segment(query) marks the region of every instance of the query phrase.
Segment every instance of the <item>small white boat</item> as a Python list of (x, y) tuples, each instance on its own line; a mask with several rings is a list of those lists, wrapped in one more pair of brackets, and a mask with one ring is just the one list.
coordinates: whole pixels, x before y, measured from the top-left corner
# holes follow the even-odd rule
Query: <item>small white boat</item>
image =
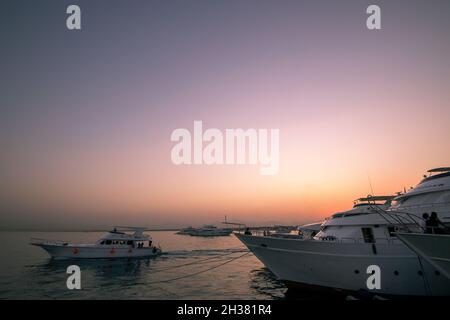
[(184, 228), (180, 230), (177, 232), (176, 233), (176, 234), (185, 235), (190, 235), (194, 230), (195, 232), (195, 228), (194, 228), (191, 226)]
[[(98, 259), (152, 257), (161, 254), (161, 248), (153, 246), (152, 239), (149, 235), (144, 234), (145, 228), (135, 227), (116, 227), (96, 242), (92, 244), (85, 244), (32, 238), (30, 244), (40, 247), (48, 252), (52, 258), (61, 259)], [(127, 233), (123, 231), (133, 231), (133, 233)]]
[(181, 230), (178, 234), (181, 234), (193, 236), (211, 237), (214, 236), (227, 236), (231, 234), (232, 233), (232, 229), (228, 228), (219, 228), (213, 225), (203, 225), (205, 226), (199, 228), (195, 228), (189, 227)]
[(211, 236), (227, 236), (231, 234), (232, 233), (232, 229), (226, 228), (219, 228), (215, 226), (211, 225), (206, 225), (202, 227), (201, 228), (195, 229), (193, 233), (191, 233), (191, 236), (206, 236), (204, 237)]

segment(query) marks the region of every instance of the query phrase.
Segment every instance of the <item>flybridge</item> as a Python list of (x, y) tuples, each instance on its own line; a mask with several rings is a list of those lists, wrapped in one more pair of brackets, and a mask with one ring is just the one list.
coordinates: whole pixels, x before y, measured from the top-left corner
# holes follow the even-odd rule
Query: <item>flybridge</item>
[[(108, 232), (102, 239), (108, 239), (129, 240), (151, 240), (151, 236), (144, 234), (144, 232), (147, 229), (143, 227), (123, 227), (117, 226), (112, 230)], [(124, 231), (130, 231), (134, 233), (127, 233)]]
[(391, 204), (391, 201), (396, 197), (393, 195), (377, 196), (373, 196), (369, 195), (367, 197), (359, 198), (355, 200), (354, 201), (354, 207), (357, 207), (367, 205), (380, 205), (384, 204), (389, 205)]
[(385, 196), (373, 196), (369, 195), (366, 197), (360, 198), (355, 200), (355, 201), (360, 202), (369, 202), (384, 201), (388, 201), (392, 200), (395, 196), (391, 195)]
[(446, 172), (450, 172), (450, 167), (439, 167), (441, 168), (436, 168), (428, 170), (429, 173), (437, 173), (435, 172), (441, 173)]
[[(439, 167), (441, 168), (436, 168), (428, 170), (427, 172), (431, 174), (429, 176), (424, 175), (424, 179), (418, 184), (421, 184), (428, 181), (444, 177), (450, 176), (450, 167)], [(433, 173), (438, 173), (434, 175), (433, 174), (432, 176)]]

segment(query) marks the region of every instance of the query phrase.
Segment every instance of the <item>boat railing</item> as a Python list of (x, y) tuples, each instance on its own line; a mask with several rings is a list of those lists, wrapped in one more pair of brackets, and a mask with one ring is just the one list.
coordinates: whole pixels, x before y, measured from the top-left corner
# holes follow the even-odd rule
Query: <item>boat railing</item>
[[(315, 238), (314, 241), (326, 242), (344, 244), (373, 244), (371, 243), (378, 244), (398, 244), (403, 243), (396, 237), (382, 237), (374, 238), (371, 242), (361, 237), (347, 237), (337, 238), (330, 236), (327, 237)], [(252, 230), (252, 235), (257, 236), (267, 236), (269, 237), (274, 236), (278, 236), (268, 233), (264, 233), (264, 231), (258, 230)], [(311, 238), (303, 238), (303, 239), (299, 236), (298, 240), (311, 240)], [(291, 234), (294, 235), (296, 234)]]
[(423, 218), (416, 215), (412, 213), (405, 211), (388, 211), (378, 207), (370, 207), (378, 214), (390, 225), (399, 227), (403, 229), (408, 232), (412, 230), (411, 228), (415, 229), (419, 229), (425, 231), (420, 222), (423, 222)]
[(352, 237), (343, 237), (345, 238), (327, 239), (319, 239), (319, 241), (331, 242), (340, 243), (362, 244), (372, 244), (370, 243), (379, 244), (397, 244), (402, 242), (397, 238), (395, 237), (387, 238), (386, 237), (380, 238), (374, 238), (374, 242), (367, 242), (364, 238)]
[[(434, 203), (428, 204), (430, 203), (422, 204), (416, 204), (406, 205), (402, 204), (402, 209), (415, 208), (425, 208), (423, 207), (430, 208), (449, 206), (450, 205), (450, 201), (445, 201), (443, 202)], [(388, 210), (390, 212), (396, 212), (396, 210), (395, 205), (393, 208)]]
[(67, 241), (59, 240), (54, 240), (39, 238), (30, 238), (30, 243), (33, 244), (45, 244), (62, 245), (67, 245), (68, 243)]
[(261, 229), (253, 230), (255, 229), (251, 230), (252, 235), (259, 236), (269, 236), (271, 232), (268, 230), (259, 230)]

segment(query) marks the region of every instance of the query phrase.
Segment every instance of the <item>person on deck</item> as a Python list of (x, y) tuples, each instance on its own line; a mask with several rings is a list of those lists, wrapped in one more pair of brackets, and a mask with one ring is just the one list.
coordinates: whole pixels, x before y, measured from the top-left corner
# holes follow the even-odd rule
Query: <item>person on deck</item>
[(430, 232), (429, 231), (427, 226), (429, 218), (429, 217), (428, 213), (424, 212), (426, 213), (423, 213), (422, 218), (423, 220), (421, 222), (421, 226), (423, 230), (427, 233), (432, 233)]
[(440, 220), (438, 217), (436, 212), (431, 212), (430, 218), (429, 219), (431, 228), (433, 229), (433, 233), (438, 234), (447, 234), (449, 230), (448, 229)]

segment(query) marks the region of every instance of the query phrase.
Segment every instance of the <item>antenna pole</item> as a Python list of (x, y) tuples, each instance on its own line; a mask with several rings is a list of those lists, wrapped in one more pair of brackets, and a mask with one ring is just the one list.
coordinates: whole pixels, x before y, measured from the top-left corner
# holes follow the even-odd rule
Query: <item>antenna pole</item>
[(371, 191), (372, 197), (374, 194), (374, 193), (372, 185), (370, 176), (368, 172), (367, 171), (367, 175), (369, 183), (369, 184)]

